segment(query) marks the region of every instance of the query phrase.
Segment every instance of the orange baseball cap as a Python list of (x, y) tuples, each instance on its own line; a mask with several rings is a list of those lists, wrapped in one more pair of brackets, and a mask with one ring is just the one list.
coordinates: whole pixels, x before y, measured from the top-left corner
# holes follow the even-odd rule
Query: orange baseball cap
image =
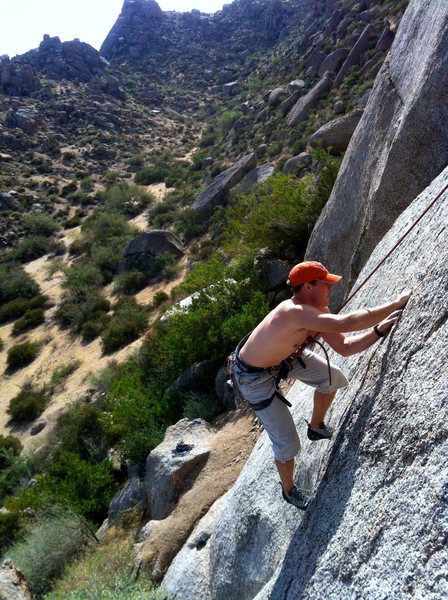
[(313, 261), (307, 261), (295, 265), (291, 270), (289, 274), (289, 283), (294, 286), (298, 286), (304, 283), (316, 280), (321, 280), (330, 283), (338, 283), (342, 278), (342, 276), (331, 274), (321, 263)]

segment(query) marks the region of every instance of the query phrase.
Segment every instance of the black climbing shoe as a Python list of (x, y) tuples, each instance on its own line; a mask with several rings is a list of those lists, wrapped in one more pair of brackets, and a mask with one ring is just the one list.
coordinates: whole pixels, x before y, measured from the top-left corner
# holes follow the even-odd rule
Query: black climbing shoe
[(313, 440), (311, 441), (326, 440), (331, 439), (333, 431), (326, 426), (324, 422), (321, 422), (318, 429), (313, 429), (308, 425), (307, 433), (308, 439)]
[(282, 487), (282, 496), (285, 501), (302, 510), (306, 510), (309, 500), (309, 499), (302, 491), (298, 489), (294, 486), (287, 496)]

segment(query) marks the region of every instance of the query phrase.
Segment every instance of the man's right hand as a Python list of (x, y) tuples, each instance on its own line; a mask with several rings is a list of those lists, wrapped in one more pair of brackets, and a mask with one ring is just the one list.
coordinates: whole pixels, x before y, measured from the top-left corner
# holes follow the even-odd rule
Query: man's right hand
[(406, 305), (409, 299), (412, 294), (412, 289), (411, 291), (407, 290), (400, 295), (395, 302), (396, 307), (396, 311), (397, 310), (403, 309)]

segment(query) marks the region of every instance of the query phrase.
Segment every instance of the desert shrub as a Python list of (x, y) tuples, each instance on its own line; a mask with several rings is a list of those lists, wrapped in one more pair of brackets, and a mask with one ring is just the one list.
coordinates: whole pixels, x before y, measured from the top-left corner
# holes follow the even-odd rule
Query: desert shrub
[(30, 329), (36, 327), (41, 324), (45, 321), (45, 314), (43, 309), (37, 308), (31, 310), (27, 310), (24, 315), (15, 322), (12, 331), (13, 335), (16, 335)]
[(64, 229), (70, 229), (76, 227), (80, 225), (82, 221), (80, 217), (78, 217), (74, 216), (74, 217), (68, 219), (64, 221), (63, 221), (62, 225)]
[(135, 167), (142, 167), (144, 163), (145, 157), (141, 154), (135, 154), (129, 158), (127, 162), (130, 166)]
[(92, 191), (94, 187), (94, 181), (92, 177), (91, 176), (87, 176), (87, 177), (82, 178), (80, 182), (80, 186), (83, 191), (86, 192)]
[(68, 411), (59, 417), (56, 426), (56, 433), (61, 449), (70, 452), (76, 453), (81, 459), (93, 464), (99, 464), (107, 457), (108, 447), (108, 438), (102, 420), (102, 411), (96, 406), (80, 402), (76, 402), (70, 407)]
[(42, 414), (49, 400), (49, 390), (44, 386), (41, 387), (35, 386), (30, 382), (26, 382), (22, 389), (10, 402), (7, 411), (13, 421), (20, 422), (27, 422), (35, 419)]
[(148, 453), (162, 441), (166, 426), (181, 417), (181, 406), (172, 409), (154, 382), (147, 378), (146, 365), (141, 365), (136, 362), (132, 361), (123, 365), (113, 373), (112, 380), (108, 383), (107, 404), (107, 412), (103, 413), (103, 423), (110, 438), (116, 440), (115, 444), (118, 449), (123, 460), (130, 460), (144, 464)]
[[(66, 277), (61, 286), (69, 292), (70, 299), (76, 302), (81, 302), (92, 297), (93, 290), (97, 290), (103, 285), (103, 278), (99, 269), (92, 264), (86, 263), (88, 264), (75, 264), (64, 272)], [(96, 301), (97, 292), (94, 297)]]
[(316, 176), (309, 174), (298, 181), (294, 176), (281, 174), (273, 175), (262, 185), (258, 187), (256, 194), (239, 195), (226, 213), (227, 225), (225, 236), (224, 248), (227, 254), (240, 260), (253, 256), (260, 248), (267, 247), (274, 249), (277, 255), (290, 246), (295, 247), (297, 254), (305, 250), (312, 228), (328, 198), (337, 175), (340, 161), (321, 148), (312, 152), (315, 161), (320, 163), (320, 170)]
[(168, 251), (165, 251), (158, 254), (155, 259), (155, 263), (157, 270), (167, 278), (173, 278), (177, 274), (178, 270), (178, 258), (172, 253)]
[(70, 565), (67, 569), (62, 579), (57, 581), (53, 590), (43, 600), (171, 600), (165, 591), (156, 589), (143, 581), (144, 577), (140, 577), (137, 582), (133, 573), (134, 556), (132, 548), (133, 544), (129, 541), (125, 531), (120, 532), (120, 537), (97, 545), (88, 552), (86, 556)]
[(220, 361), (246, 333), (250, 331), (268, 312), (268, 306), (264, 293), (255, 290), (255, 283), (248, 280), (241, 282), (226, 280), (215, 283), (193, 299), (192, 303), (188, 309), (171, 315), (165, 325), (158, 325), (159, 334), (152, 359), (169, 383), (193, 363), (206, 359)]
[(44, 295), (38, 295), (30, 299), (22, 298), (17, 298), (0, 307), (0, 323), (15, 319), (23, 315), (28, 311), (34, 310), (44, 305), (48, 300), (48, 296)]
[(130, 271), (121, 274), (115, 277), (114, 284), (114, 289), (115, 293), (126, 294), (132, 294), (137, 292), (144, 288), (147, 284), (148, 280), (147, 276), (143, 273), (138, 271)]
[(137, 184), (144, 185), (151, 185), (151, 184), (163, 182), (168, 174), (167, 170), (160, 166), (148, 166), (144, 167), (136, 173), (134, 179)]
[(77, 188), (77, 183), (74, 181), (73, 181), (63, 187), (61, 191), (61, 196), (65, 197), (66, 196), (71, 193), (76, 192)]
[(207, 262), (196, 264), (186, 275), (185, 279), (180, 285), (176, 287), (176, 295), (182, 294), (185, 295), (189, 295), (202, 290), (215, 283), (225, 278), (226, 272), (226, 267), (221, 258), (215, 254)]
[(26, 536), (23, 540), (16, 542), (8, 551), (8, 556), (24, 574), (34, 597), (39, 597), (50, 589), (52, 579), (60, 576), (68, 563), (82, 552), (88, 541), (92, 539), (92, 534), (84, 521), (71, 511), (53, 508), (53, 511), (47, 511), (32, 522), (28, 528)]
[(154, 296), (152, 304), (154, 308), (156, 308), (169, 299), (169, 296), (163, 291), (157, 291)]
[(216, 124), (216, 128), (218, 133), (221, 137), (225, 135), (231, 128), (237, 119), (238, 119), (244, 114), (238, 110), (227, 110), (229, 111), (224, 111), (218, 119)]
[(178, 217), (174, 226), (174, 231), (181, 234), (185, 241), (189, 241), (193, 238), (202, 235), (207, 229), (205, 225), (200, 222), (200, 218), (198, 212), (188, 208), (178, 213)]
[(110, 308), (110, 304), (106, 299), (99, 295), (96, 288), (80, 287), (76, 285), (70, 288), (56, 312), (55, 317), (62, 327), (68, 327), (75, 331), (82, 331), (84, 324), (90, 321), (94, 321), (102, 330), (107, 323), (108, 319), (107, 313)]
[(103, 333), (101, 337), (102, 350), (106, 354), (113, 352), (137, 339), (147, 326), (148, 316), (147, 312), (145, 308), (137, 304), (133, 298), (125, 297), (122, 302), (116, 304), (114, 315), (110, 324)]
[(61, 242), (57, 242), (48, 238), (48, 237), (32, 235), (23, 239), (9, 252), (7, 257), (9, 261), (28, 262), (46, 254), (51, 253), (59, 254), (65, 252), (64, 246)]
[(138, 215), (154, 201), (154, 195), (140, 188), (139, 186), (122, 183), (110, 187), (104, 192), (105, 206), (107, 210), (117, 212), (128, 217), (132, 217)]
[(40, 293), (40, 289), (38, 285), (32, 278), (23, 268), (23, 266), (17, 263), (8, 263), (4, 264), (0, 264), (0, 306), (18, 298), (30, 299)]
[(81, 328), (81, 334), (83, 342), (89, 342), (93, 340), (98, 337), (105, 327), (101, 321), (86, 321)]
[(19, 455), (23, 447), (20, 441), (17, 437), (10, 435), (6, 436), (0, 435), (0, 469), (3, 469), (11, 463), (13, 457)]
[(38, 214), (29, 214), (24, 216), (23, 225), (27, 233), (36, 236), (51, 237), (54, 233), (60, 229), (59, 223), (49, 216), (45, 214)]
[(5, 548), (15, 541), (21, 529), (20, 515), (16, 512), (0, 512), (0, 548)]
[(57, 449), (46, 463), (44, 467), (44, 471), (39, 477), (35, 486), (34, 494), (43, 498), (49, 498), (54, 502), (59, 501), (69, 506), (82, 515), (95, 523), (101, 522), (107, 513), (109, 503), (117, 491), (118, 485), (115, 481), (113, 473), (113, 467), (109, 459), (97, 464), (93, 464), (83, 459), (74, 452)]
[(213, 420), (218, 415), (223, 412), (223, 408), (216, 397), (212, 395), (201, 393), (203, 394), (189, 392), (189, 393), (184, 395), (184, 416), (190, 420), (201, 418), (209, 422)]
[(114, 240), (110, 245), (102, 247), (95, 247), (90, 250), (90, 258), (91, 264), (99, 270), (103, 278), (103, 284), (109, 284), (113, 279), (117, 270), (118, 264), (123, 257), (122, 250), (123, 252), (123, 243), (119, 240)]
[(8, 349), (7, 358), (7, 365), (9, 369), (17, 369), (26, 366), (35, 360), (40, 350), (40, 344), (37, 342), (27, 342), (15, 345)]
[(78, 360), (74, 360), (57, 367), (53, 372), (50, 381), (50, 386), (55, 386), (59, 385), (65, 381), (73, 372), (77, 370), (81, 363), (82, 362)]

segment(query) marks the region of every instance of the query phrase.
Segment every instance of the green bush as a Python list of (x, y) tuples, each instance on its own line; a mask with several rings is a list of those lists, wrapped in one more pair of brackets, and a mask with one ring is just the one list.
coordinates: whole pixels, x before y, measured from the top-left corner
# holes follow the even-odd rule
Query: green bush
[(210, 422), (223, 411), (223, 407), (215, 396), (208, 394), (200, 394), (192, 392), (184, 395), (184, 416), (190, 420), (200, 418)]
[(20, 441), (17, 437), (10, 435), (6, 436), (0, 435), (0, 469), (3, 469), (11, 464), (13, 457), (19, 455), (23, 447)]
[(10, 261), (28, 262), (49, 253), (61, 254), (65, 252), (65, 247), (61, 242), (57, 242), (50, 239), (48, 237), (32, 235), (23, 239), (8, 253), (7, 258)]
[(38, 285), (28, 273), (26, 273), (22, 265), (15, 263), (9, 263), (5, 264), (0, 264), (0, 306), (18, 298), (30, 299), (40, 293), (40, 289)]
[(65, 197), (66, 196), (71, 193), (76, 192), (77, 188), (77, 183), (74, 181), (73, 181), (63, 187), (61, 191), (61, 196)]
[(103, 413), (98, 406), (90, 405), (79, 401), (72, 404), (69, 409), (58, 418), (56, 429), (56, 435), (61, 449), (68, 452), (76, 453), (81, 459), (93, 464), (98, 464), (107, 458), (108, 448), (109, 448), (108, 439), (102, 420)]
[(28, 382), (23, 387), (21, 391), (10, 401), (7, 413), (13, 421), (20, 422), (27, 422), (35, 419), (42, 414), (49, 400), (49, 391), (45, 386), (41, 387), (35, 386), (32, 383)]
[(138, 271), (130, 271), (121, 274), (115, 277), (114, 284), (114, 292), (122, 294), (133, 294), (139, 291), (144, 288), (148, 284), (148, 280), (147, 276), (143, 273)]
[(15, 541), (21, 529), (20, 515), (16, 512), (0, 512), (0, 548), (5, 548)]
[(71, 511), (60, 509), (53, 509), (49, 514), (45, 513), (32, 522), (28, 529), (25, 539), (14, 544), (8, 551), (8, 556), (25, 576), (34, 597), (39, 597), (50, 589), (52, 580), (60, 576), (68, 563), (81, 553), (86, 544), (93, 537), (91, 532), (84, 521)]
[(101, 321), (87, 321), (82, 325), (81, 330), (82, 340), (85, 342), (89, 342), (93, 340), (99, 336), (105, 327)]
[(104, 192), (105, 204), (105, 209), (109, 211), (113, 211), (121, 214), (127, 217), (133, 217), (139, 214), (153, 202), (155, 198), (153, 194), (147, 192), (138, 186), (121, 183), (110, 187)]
[(36, 236), (50, 237), (61, 228), (57, 221), (45, 214), (29, 214), (24, 216), (23, 223), (24, 229), (30, 234)]
[(155, 167), (148, 166), (144, 167), (135, 174), (134, 179), (137, 184), (142, 185), (149, 185), (157, 183), (163, 182), (168, 174), (167, 170), (161, 167)]
[(15, 322), (12, 331), (13, 335), (17, 335), (22, 332), (36, 327), (41, 324), (45, 321), (45, 314), (43, 309), (38, 308), (26, 311), (24, 315)]
[(80, 182), (80, 186), (83, 191), (86, 192), (92, 191), (94, 187), (94, 182), (92, 177), (91, 176), (87, 176), (87, 177), (82, 178)]
[(167, 294), (163, 291), (159, 291), (154, 294), (152, 305), (155, 308), (159, 306), (163, 303), (167, 301), (169, 298), (168, 294)]
[(61, 365), (54, 370), (51, 377), (50, 382), (50, 386), (55, 386), (59, 385), (65, 381), (73, 372), (77, 370), (81, 363), (81, 361), (77, 360), (72, 361)]
[(29, 299), (23, 298), (17, 298), (7, 303), (0, 308), (0, 323), (15, 319), (23, 315), (28, 311), (34, 310), (44, 305), (48, 300), (48, 296), (44, 295), (39, 295)]
[(114, 316), (110, 324), (101, 336), (101, 342), (103, 353), (108, 354), (113, 352), (137, 339), (139, 336), (147, 327), (148, 315), (145, 308), (137, 304), (133, 298), (125, 297), (123, 303), (117, 303)]
[(238, 110), (229, 110), (223, 112), (217, 121), (216, 126), (218, 133), (221, 137), (225, 135), (231, 128), (235, 122), (237, 120), (244, 114)]
[(182, 234), (185, 241), (189, 241), (195, 237), (199, 236), (205, 233), (206, 229), (206, 226), (200, 222), (200, 218), (198, 212), (187, 208), (179, 213), (174, 226), (174, 232)]
[(141, 154), (135, 154), (129, 158), (127, 163), (133, 167), (142, 167), (144, 163), (144, 156)]
[(157, 270), (167, 278), (169, 279), (174, 277), (178, 271), (178, 258), (172, 253), (168, 251), (165, 251), (158, 254), (155, 259), (155, 263)]
[(7, 354), (7, 365), (9, 369), (17, 369), (26, 366), (35, 360), (40, 350), (40, 344), (37, 342), (26, 342), (10, 347)]

